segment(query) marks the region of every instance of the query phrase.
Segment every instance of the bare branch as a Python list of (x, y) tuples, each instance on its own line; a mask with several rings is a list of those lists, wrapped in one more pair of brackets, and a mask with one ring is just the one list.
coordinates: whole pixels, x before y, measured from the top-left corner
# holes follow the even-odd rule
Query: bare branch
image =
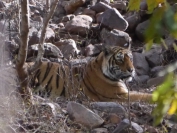
[(39, 42), (38, 49), (38, 53), (35, 64), (32, 66), (29, 70), (30, 73), (34, 72), (39, 66), (41, 63), (44, 53), (44, 43), (46, 35), (46, 31), (49, 21), (53, 15), (56, 8), (58, 4), (58, 1), (60, 0), (53, 0), (55, 1), (51, 2), (50, 11), (51, 12), (47, 13), (46, 18), (44, 18), (42, 31), (41, 32), (41, 36)]

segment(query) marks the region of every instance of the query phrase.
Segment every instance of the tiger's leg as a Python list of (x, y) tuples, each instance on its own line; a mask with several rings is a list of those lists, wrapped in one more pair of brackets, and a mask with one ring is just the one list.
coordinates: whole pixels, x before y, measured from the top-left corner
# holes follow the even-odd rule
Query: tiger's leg
[(100, 101), (99, 97), (97, 95), (90, 91), (86, 88), (83, 89), (85, 96), (86, 94), (86, 98), (87, 96), (89, 100), (94, 101)]

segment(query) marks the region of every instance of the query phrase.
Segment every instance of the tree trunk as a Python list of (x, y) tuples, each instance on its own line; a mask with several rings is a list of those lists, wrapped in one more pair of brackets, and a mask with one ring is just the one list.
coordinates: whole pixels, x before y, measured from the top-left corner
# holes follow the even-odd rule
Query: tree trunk
[(50, 9), (50, 4), (51, 4), (50, 0), (46, 0), (46, 10), (49, 11)]
[(29, 13), (28, 0), (21, 0), (21, 17), (20, 34), (20, 38), (21, 42), (20, 46), (19, 51), (16, 62), (16, 68), (20, 84), (20, 86), (19, 91), (26, 102), (27, 99), (27, 101), (31, 100), (31, 92), (29, 88), (28, 87), (28, 73), (26, 69), (24, 68), (24, 64), (26, 60), (28, 47), (28, 42), (29, 26)]

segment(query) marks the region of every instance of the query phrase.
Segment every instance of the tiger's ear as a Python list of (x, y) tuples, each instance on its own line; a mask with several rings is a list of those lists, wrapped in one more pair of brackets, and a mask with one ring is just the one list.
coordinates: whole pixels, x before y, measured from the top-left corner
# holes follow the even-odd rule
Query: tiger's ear
[(111, 47), (106, 45), (104, 46), (103, 47), (103, 51), (105, 55), (106, 56), (112, 53), (113, 53), (113, 51)]
[(125, 45), (124, 43), (124, 47), (128, 49), (129, 50), (131, 50), (131, 38)]

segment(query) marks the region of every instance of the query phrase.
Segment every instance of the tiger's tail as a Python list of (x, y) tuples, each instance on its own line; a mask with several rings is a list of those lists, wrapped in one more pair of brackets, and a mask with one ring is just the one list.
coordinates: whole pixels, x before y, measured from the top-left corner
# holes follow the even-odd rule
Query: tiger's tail
[(147, 102), (151, 102), (152, 100), (152, 94), (144, 93), (142, 93), (131, 91), (129, 95), (130, 95), (130, 100), (133, 101), (138, 101), (136, 100)]
[[(152, 102), (152, 94), (144, 93), (142, 93), (134, 91), (130, 91), (129, 94), (130, 101), (133, 102), (139, 101), (146, 102), (150, 102), (148, 103)], [(129, 93), (125, 94), (122, 96), (121, 97), (119, 101), (122, 102), (128, 102), (128, 94)]]

